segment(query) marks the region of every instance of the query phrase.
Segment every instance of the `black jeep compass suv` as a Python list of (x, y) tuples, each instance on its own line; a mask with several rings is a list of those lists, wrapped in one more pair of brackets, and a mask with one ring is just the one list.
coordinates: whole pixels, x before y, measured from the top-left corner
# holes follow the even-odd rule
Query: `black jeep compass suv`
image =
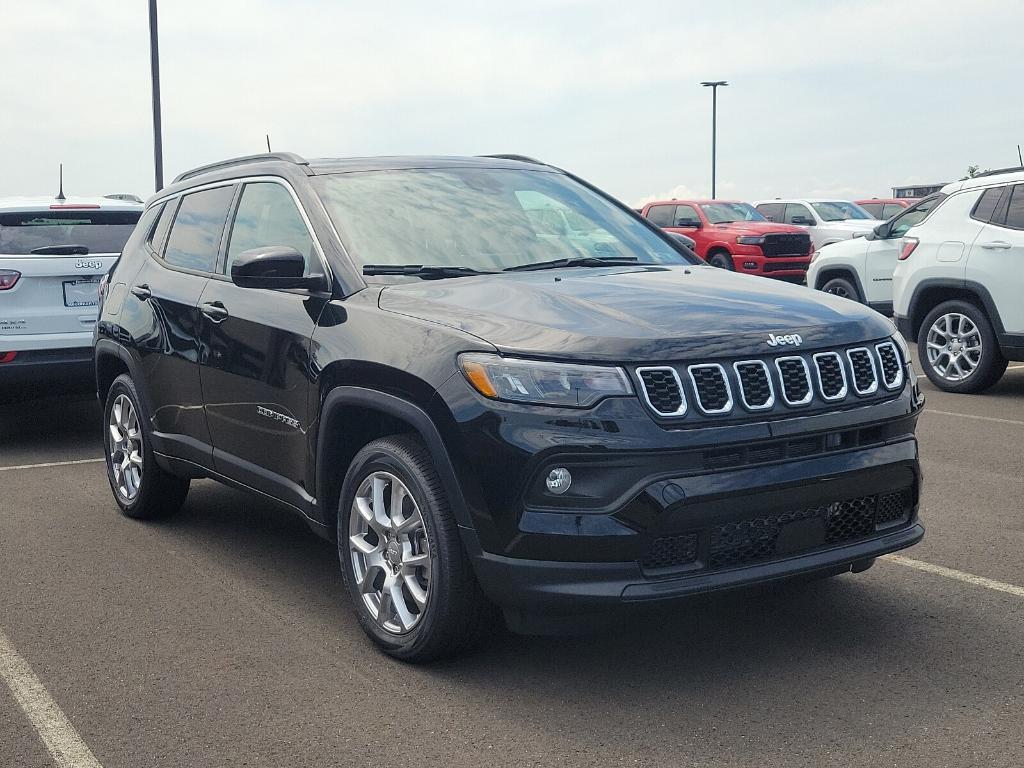
[(363, 628), (387, 653), (420, 661), (464, 649), (479, 636), (499, 606), (513, 628), (571, 627), (608, 608), (786, 577), (864, 570), (876, 556), (915, 544), (924, 534), (917, 517), (920, 482), (915, 425), (922, 403), (905, 344), (888, 320), (854, 303), (814, 291), (710, 268), (626, 207), (566, 171), (516, 156), (305, 160), (292, 154), (266, 154), (209, 165), (184, 174), (152, 199), (105, 283), (94, 351), (110, 484), (123, 514), (139, 518), (170, 514), (182, 505), (192, 478), (212, 478), (273, 498), (300, 513), (317, 533), (336, 540), (344, 579)]

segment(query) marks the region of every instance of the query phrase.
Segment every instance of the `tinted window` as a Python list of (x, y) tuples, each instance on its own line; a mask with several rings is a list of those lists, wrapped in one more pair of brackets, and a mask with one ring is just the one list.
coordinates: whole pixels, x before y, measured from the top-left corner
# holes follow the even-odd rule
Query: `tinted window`
[(695, 209), (689, 205), (678, 205), (676, 209), (674, 227), (698, 227), (700, 224), (700, 219)]
[(785, 205), (781, 203), (763, 203), (757, 206), (757, 210), (768, 220), (776, 222), (782, 222), (784, 218), (784, 213)]
[(648, 211), (647, 217), (649, 221), (659, 227), (669, 227), (673, 225), (675, 206), (671, 205), (659, 205), (651, 207)]
[(1019, 184), (1013, 186), (1005, 219), (1006, 226), (1024, 230), (1024, 185)]
[(862, 203), (861, 207), (876, 218), (882, 218), (883, 214), (883, 205), (880, 203)]
[(306, 258), (306, 275), (310, 270), (310, 265), (316, 263), (316, 256), (311, 236), (289, 191), (282, 185), (272, 182), (248, 183), (244, 188), (232, 226), (225, 270), (229, 275), (231, 265), (240, 253), (255, 248), (267, 246), (287, 246), (295, 249)]
[(154, 252), (159, 254), (165, 241), (179, 200), (175, 199), (164, 204), (160, 212), (156, 225), (150, 234), (148, 242), (151, 248)]
[(975, 206), (971, 214), (972, 218), (987, 222), (991, 221), (997, 204), (1004, 188), (1002, 187), (987, 188), (982, 194)]
[(886, 220), (895, 216), (906, 208), (896, 204), (887, 204), (882, 207), (882, 213), (881, 218), (886, 219)]
[(901, 214), (893, 219), (890, 228), (888, 238), (902, 237), (911, 227), (915, 226), (923, 220), (931, 210), (935, 208), (946, 196), (938, 195), (931, 198), (927, 198), (912, 206), (903, 210)]
[(804, 224), (813, 223), (815, 220), (809, 209), (805, 206), (801, 204), (795, 204), (791, 203), (785, 205), (785, 223), (794, 224), (794, 219), (800, 219)]
[(78, 245), (85, 246), (91, 254), (119, 254), (143, 211), (117, 211), (86, 209), (52, 209), (32, 212), (0, 213), (0, 254), (12, 254), (27, 255), (36, 249), (51, 246)]
[(233, 186), (224, 186), (185, 195), (182, 199), (170, 233), (164, 255), (165, 260), (169, 265), (200, 271), (212, 271), (215, 265), (227, 212), (234, 190)]

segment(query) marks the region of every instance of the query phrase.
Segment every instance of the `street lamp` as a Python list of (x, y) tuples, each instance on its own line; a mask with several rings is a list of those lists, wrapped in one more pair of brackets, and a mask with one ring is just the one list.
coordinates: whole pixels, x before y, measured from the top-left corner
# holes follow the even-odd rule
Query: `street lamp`
[(717, 89), (721, 86), (728, 86), (727, 81), (705, 81), (700, 84), (705, 87), (711, 87), (713, 95), (712, 120), (712, 163), (711, 186), (711, 198), (716, 199), (716, 153), (717, 131)]
[(163, 188), (163, 168), (161, 114), (159, 72), (158, 26), (157, 17), (157, 0), (149, 0), (149, 16), (150, 40), (153, 124), (154, 142), (155, 185), (157, 193)]

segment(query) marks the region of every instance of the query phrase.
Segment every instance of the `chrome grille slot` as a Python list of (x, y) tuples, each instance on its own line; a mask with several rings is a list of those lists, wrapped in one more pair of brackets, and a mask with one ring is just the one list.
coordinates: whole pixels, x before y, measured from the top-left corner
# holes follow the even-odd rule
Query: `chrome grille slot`
[(681, 382), (675, 368), (666, 366), (636, 368), (636, 372), (643, 385), (642, 390), (647, 403), (659, 416), (680, 416), (685, 414), (687, 409), (686, 401)]
[(804, 405), (810, 402), (813, 396), (808, 365), (802, 357), (794, 356), (776, 358), (775, 363), (781, 380), (783, 400), (790, 406)]
[(731, 388), (725, 370), (719, 363), (692, 365), (687, 368), (695, 392), (697, 405), (704, 414), (714, 415), (726, 413), (732, 409), (733, 403)]
[(843, 399), (847, 394), (848, 390), (846, 374), (840, 355), (835, 352), (824, 352), (813, 355), (820, 395), (827, 401), (834, 401)]
[(899, 352), (893, 342), (889, 341), (879, 344), (875, 347), (881, 366), (882, 383), (888, 390), (896, 389), (903, 384), (903, 366)]
[(866, 347), (847, 350), (847, 356), (852, 370), (853, 388), (858, 395), (869, 395), (878, 390), (878, 380), (875, 362), (873, 357)]
[(772, 408), (775, 401), (774, 390), (768, 366), (763, 360), (745, 360), (733, 364), (739, 385), (740, 399), (745, 408), (752, 411)]

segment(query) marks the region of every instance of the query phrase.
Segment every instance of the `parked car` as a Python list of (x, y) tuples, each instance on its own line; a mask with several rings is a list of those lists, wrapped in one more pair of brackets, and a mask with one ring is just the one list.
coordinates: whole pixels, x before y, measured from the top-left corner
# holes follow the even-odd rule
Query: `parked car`
[[(336, 541), (345, 585), (364, 632), (388, 653), (413, 662), (459, 652), (478, 640), (499, 607), (517, 631), (578, 631), (596, 611), (793, 576), (825, 576), (866, 569), (876, 556), (915, 544), (924, 533), (917, 516), (920, 481), (915, 426), (922, 402), (901, 336), (878, 314), (832, 296), (711, 268), (680, 250), (666, 234), (595, 188), (550, 165), (499, 158), (309, 159), (270, 153), (213, 164), (186, 173), (153, 197), (106, 284), (94, 344), (108, 478), (117, 506), (130, 518), (156, 517), (180, 508), (192, 478), (207, 477), (272, 497), (299, 513), (318, 534)], [(537, 230), (523, 202), (539, 195), (586, 218), (585, 230), (604, 233), (587, 254), (577, 238)]]
[(968, 393), (981, 392), (1000, 380), (1009, 360), (1024, 360), (1024, 170), (992, 172), (942, 187), (943, 201), (932, 213), (905, 233), (893, 277), (894, 307), (897, 325), (912, 339), (917, 340), (920, 361), (929, 379), (942, 390)]
[(96, 319), (100, 278), (112, 266), (142, 212), (143, 206), (104, 198), (14, 198), (0, 199), (0, 391), (15, 385), (30, 385), (55, 381), (90, 381), (93, 367), (92, 338)]
[(807, 276), (807, 285), (822, 291), (866, 304), (877, 311), (891, 315), (893, 310), (892, 278), (903, 243), (903, 237), (911, 227), (920, 223), (945, 197), (941, 194), (936, 194), (916, 202), (894, 218), (879, 224), (864, 237), (841, 241), (825, 246), (815, 254)]
[(819, 249), (828, 244), (866, 235), (878, 222), (853, 202), (839, 200), (809, 199), (776, 200), (755, 202), (754, 206), (768, 220), (802, 227), (809, 233), (814, 249)]
[(642, 210), (642, 215), (656, 225), (670, 232), (686, 235), (694, 240), (696, 253), (714, 267), (772, 277), (803, 281), (810, 260), (811, 245), (809, 236), (799, 227), (769, 222), (749, 204), (736, 201), (706, 200), (674, 200), (648, 203)]
[(888, 220), (900, 213), (904, 209), (914, 204), (918, 200), (905, 198), (887, 198), (883, 199), (875, 198), (860, 200), (853, 201), (874, 218), (881, 220)]

